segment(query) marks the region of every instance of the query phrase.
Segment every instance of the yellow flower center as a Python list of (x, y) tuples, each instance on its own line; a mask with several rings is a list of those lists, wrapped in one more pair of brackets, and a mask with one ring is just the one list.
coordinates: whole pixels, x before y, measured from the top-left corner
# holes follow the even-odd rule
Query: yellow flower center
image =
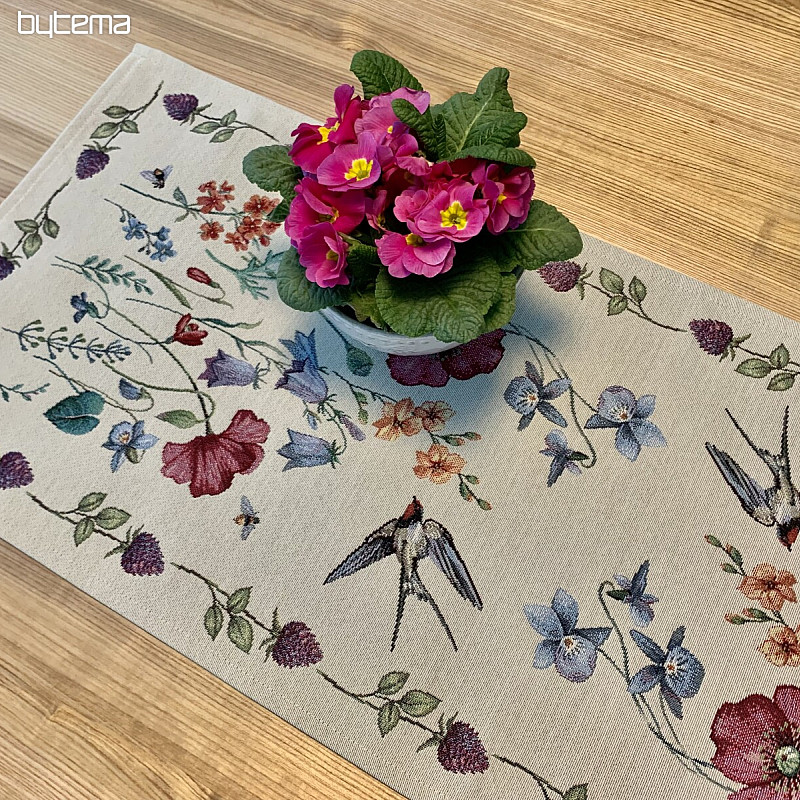
[(328, 140), (330, 134), (338, 129), (339, 125), (338, 119), (334, 125), (330, 127), (326, 127), (322, 126), (318, 128), (320, 135), (320, 141), (316, 144), (326, 143)]
[(339, 216), (339, 212), (337, 209), (333, 209), (332, 213), (328, 215), (318, 214), (318, 218), (320, 222), (332, 222), (337, 220)]
[(467, 224), (467, 216), (466, 212), (459, 201), (454, 201), (448, 208), (440, 212), (441, 220), (441, 227), (454, 227), (458, 230), (463, 230)]
[(390, 125), (387, 129), (387, 133), (390, 134), (392, 134), (393, 130), (393, 125)]
[(326, 255), (326, 259), (329, 260), (334, 261), (338, 260), (339, 257), (337, 252), (332, 250), (329, 250)]
[(409, 233), (405, 238), (408, 245), (416, 247), (421, 245), (425, 242), (421, 237), (413, 233)]
[(352, 161), (350, 168), (344, 173), (345, 179), (358, 181), (366, 179), (370, 177), (373, 165), (373, 160), (368, 161), (364, 158), (360, 158)]
[(126, 444), (130, 441), (131, 437), (131, 433), (122, 433), (124, 434), (120, 434), (119, 439), (122, 444)]
[(506, 194), (501, 193), (497, 198), (497, 202), (498, 204), (502, 204), (507, 198)]

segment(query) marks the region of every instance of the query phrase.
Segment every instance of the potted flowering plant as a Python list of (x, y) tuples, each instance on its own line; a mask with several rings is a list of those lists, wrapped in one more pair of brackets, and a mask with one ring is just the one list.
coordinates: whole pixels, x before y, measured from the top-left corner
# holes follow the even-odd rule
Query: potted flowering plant
[(553, 206), (532, 198), (534, 189), (533, 158), (519, 147), (519, 135), (528, 119), (515, 109), (507, 87), (508, 70), (495, 67), (484, 76), (473, 94), (460, 92), (435, 106), (417, 79), (395, 59), (376, 51), (357, 52), (350, 67), (363, 86), (363, 99), (348, 85), (339, 86), (334, 93), (335, 114), (322, 125), (303, 123), (293, 133), (293, 144), (259, 147), (244, 157), (244, 175), (263, 190), (279, 192), (283, 200), (271, 217), (284, 223), (292, 245), (280, 263), (276, 284), (281, 299), (296, 310), (322, 311), (357, 340), (389, 353), (423, 353), (442, 351), (505, 325), (513, 316), (517, 281), (524, 270), (575, 257), (583, 247), (578, 229)]

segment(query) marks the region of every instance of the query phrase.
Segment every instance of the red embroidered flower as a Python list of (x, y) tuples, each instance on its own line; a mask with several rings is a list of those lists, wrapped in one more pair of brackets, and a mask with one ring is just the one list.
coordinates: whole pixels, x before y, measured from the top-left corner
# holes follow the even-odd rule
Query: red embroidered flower
[(191, 322), (191, 314), (186, 314), (181, 317), (176, 326), (173, 336), (173, 341), (189, 346), (197, 346), (201, 344), (203, 339), (208, 335), (207, 331), (201, 329), (196, 323)]
[(216, 181), (208, 181), (198, 186), (198, 190), (202, 193), (207, 193), (211, 191), (217, 192), (217, 185)]
[(224, 232), (224, 228), (219, 222), (214, 221), (210, 223), (203, 223), (200, 227), (200, 236), (201, 240), (206, 241), (210, 239), (215, 240), (219, 239), (220, 234)]
[(216, 181), (209, 181), (200, 185), (198, 189), (202, 194), (197, 197), (196, 201), (200, 206), (200, 212), (206, 214), (215, 211), (222, 211), (225, 207), (225, 203), (234, 199), (233, 191), (235, 187), (226, 181), (217, 189)]
[(205, 285), (213, 285), (214, 283), (210, 276), (203, 270), (195, 267), (191, 267), (187, 269), (187, 277), (195, 281)]
[(490, 374), (499, 364), (504, 354), (504, 348), (501, 343), (505, 333), (501, 328), (483, 335), (472, 341), (440, 354), (417, 356), (389, 356), (386, 362), (395, 381), (405, 386), (425, 385), (433, 387), (444, 387), (451, 377), (460, 380), (467, 380), (479, 374)]
[(245, 215), (235, 231), (248, 242), (252, 239), (262, 234), (262, 220), (259, 218), (250, 217)]
[(225, 239), (225, 243), (233, 245), (234, 249), (237, 251), (246, 251), (250, 245), (248, 241), (237, 229), (237, 233), (227, 233)]
[(718, 710), (712, 723), (711, 738), (717, 748), (712, 760), (713, 765), (728, 778), (745, 786), (729, 796), (730, 800), (786, 800), (800, 796), (800, 688), (784, 685), (776, 688), (772, 700), (760, 694), (749, 695), (738, 703), (726, 703)]
[(253, 195), (249, 200), (244, 203), (243, 208), (244, 213), (254, 216), (265, 216), (272, 212), (278, 205), (278, 200), (272, 199), (265, 196)]
[(238, 410), (228, 427), (220, 434), (212, 433), (196, 437), (185, 444), (167, 443), (162, 452), (162, 474), (180, 484), (188, 483), (192, 497), (221, 494), (230, 487), (235, 473), (248, 474), (254, 471), (262, 461), (264, 453), (262, 446), (271, 430), (269, 424), (260, 419), (250, 410)]

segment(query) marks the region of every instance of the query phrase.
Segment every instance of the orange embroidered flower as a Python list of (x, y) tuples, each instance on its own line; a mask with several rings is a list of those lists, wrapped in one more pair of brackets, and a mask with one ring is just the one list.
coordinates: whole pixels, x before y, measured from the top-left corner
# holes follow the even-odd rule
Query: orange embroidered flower
[(220, 223), (214, 221), (210, 223), (203, 223), (200, 227), (200, 238), (205, 241), (210, 240), (217, 240), (224, 229)]
[(234, 195), (231, 193), (235, 190), (235, 186), (225, 181), (221, 185), (219, 190), (223, 199), (229, 201), (234, 199)]
[(407, 436), (415, 435), (422, 430), (422, 420), (414, 414), (414, 403), (409, 397), (396, 403), (390, 402), (384, 403), (383, 416), (372, 424), (377, 428), (376, 437), (387, 441), (395, 441), (400, 437), (401, 433)]
[(447, 422), (455, 413), (453, 409), (446, 403), (442, 401), (425, 401), (414, 410), (414, 414), (420, 419), (425, 430), (431, 432), (443, 430)]
[(236, 233), (226, 233), (225, 243), (233, 245), (233, 246), (236, 251), (246, 251), (249, 246), (249, 242), (240, 233), (236, 232)]
[(254, 238), (262, 234), (262, 223), (261, 219), (248, 216), (245, 215), (235, 231), (244, 238), (248, 242)]
[(253, 216), (265, 216), (272, 212), (278, 205), (278, 201), (265, 196), (253, 195), (249, 200), (244, 203), (243, 208), (244, 212)]
[(800, 631), (800, 627), (794, 630), (787, 626), (782, 625), (772, 627), (769, 632), (768, 637), (758, 648), (768, 661), (778, 666), (800, 666), (800, 642), (797, 635)]
[(208, 181), (198, 186), (198, 190), (202, 193), (206, 193), (212, 191), (217, 191), (217, 185), (216, 181)]
[(749, 599), (759, 602), (767, 610), (779, 611), (785, 602), (797, 602), (797, 597), (793, 587), (796, 582), (795, 576), (787, 571), (783, 570), (778, 571), (772, 564), (761, 564), (756, 566), (751, 575), (744, 578), (738, 588)]
[(458, 475), (467, 462), (457, 453), (452, 452), (445, 446), (441, 444), (432, 444), (427, 452), (417, 451), (416, 455), (418, 464), (412, 469), (417, 477), (427, 479), (436, 484), (443, 484), (449, 481), (454, 475)]
[(205, 195), (201, 195), (196, 198), (196, 203), (200, 205), (200, 213), (207, 214), (213, 211), (222, 211), (225, 207), (224, 198), (215, 190), (209, 190), (209, 194)]
[(272, 234), (280, 228), (280, 223), (273, 222), (269, 221), (264, 221), (262, 224), (262, 233), (268, 236)]

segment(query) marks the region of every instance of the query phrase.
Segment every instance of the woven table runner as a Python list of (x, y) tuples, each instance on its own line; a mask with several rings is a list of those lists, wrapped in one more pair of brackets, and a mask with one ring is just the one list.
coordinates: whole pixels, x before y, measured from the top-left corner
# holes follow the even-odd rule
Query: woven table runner
[[(138, 45), (5, 202), (0, 220), (0, 533), (9, 543), (409, 798), (735, 798), (766, 800), (800, 796), (800, 649), (793, 552), (800, 512), (790, 470), (800, 418), (794, 409), (800, 332), (796, 323), (587, 236), (577, 262), (554, 264), (522, 276), (512, 324), (439, 356), (387, 357), (351, 342), (319, 315), (292, 311), (276, 297), (275, 268), (289, 241), (267, 216), (277, 202), (243, 177), (242, 159), (254, 146), (285, 141), (305, 116)], [(420, 557), (403, 563), (394, 555), (404, 542)]]

